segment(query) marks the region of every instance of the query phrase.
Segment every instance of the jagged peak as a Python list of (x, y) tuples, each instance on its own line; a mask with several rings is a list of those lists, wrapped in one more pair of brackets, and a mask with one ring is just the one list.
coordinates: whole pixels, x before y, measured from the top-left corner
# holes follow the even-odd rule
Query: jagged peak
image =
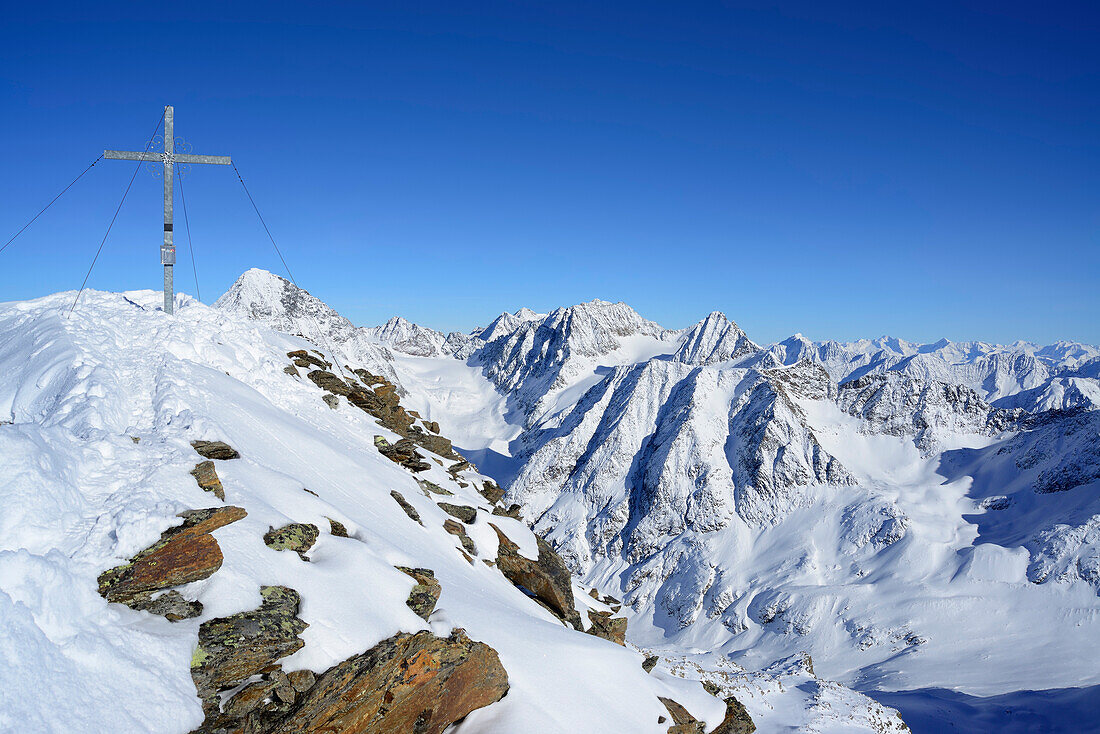
[(711, 364), (736, 359), (759, 351), (759, 347), (751, 341), (739, 326), (719, 311), (713, 311), (685, 332), (681, 338), (681, 345), (672, 358), (678, 361), (693, 364)]

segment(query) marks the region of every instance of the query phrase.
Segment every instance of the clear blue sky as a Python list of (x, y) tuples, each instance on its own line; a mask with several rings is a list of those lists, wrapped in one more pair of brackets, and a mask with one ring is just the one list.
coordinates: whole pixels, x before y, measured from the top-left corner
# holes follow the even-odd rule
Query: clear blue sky
[[(1096, 3), (784, 4), (622, 2), (578, 3), (4, 3), (0, 52), (0, 244), (105, 148), (140, 149), (167, 103), (176, 106), (176, 132), (201, 153), (233, 155), (301, 285), (364, 325), (398, 314), (444, 330), (471, 328), (520, 305), (544, 310), (593, 298), (624, 301), (668, 327), (683, 327), (718, 308), (761, 342), (800, 332), (817, 339), (891, 335), (915, 340), (962, 339), (1100, 342), (1100, 17)], [(77, 288), (133, 170), (130, 163), (104, 160), (0, 257), (0, 301)], [(210, 302), (249, 266), (282, 270), (231, 170), (197, 166), (184, 181), (204, 301)], [(92, 288), (159, 288), (160, 180), (142, 172), (90, 280)], [(195, 293), (177, 196), (178, 288)]]

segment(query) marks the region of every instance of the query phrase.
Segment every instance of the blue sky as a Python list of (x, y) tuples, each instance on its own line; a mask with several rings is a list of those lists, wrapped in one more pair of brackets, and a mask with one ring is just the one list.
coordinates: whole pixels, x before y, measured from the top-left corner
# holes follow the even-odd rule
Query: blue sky
[[(0, 55), (0, 244), (105, 148), (140, 149), (166, 103), (176, 107), (176, 132), (199, 152), (233, 155), (300, 284), (359, 323), (374, 324), (396, 314), (445, 330), (467, 330), (520, 305), (543, 310), (594, 298), (623, 301), (670, 328), (685, 326), (717, 308), (739, 322), (756, 341), (774, 341), (797, 331), (816, 339), (874, 337), (1100, 342), (1100, 15), (1094, 3), (806, 4), (646, 3), (192, 3), (169, 6), (5, 2)], [(0, 256), (0, 301), (77, 288), (133, 170), (129, 163), (104, 160)], [(249, 266), (283, 270), (230, 169), (197, 166), (184, 181), (203, 300), (210, 302)], [(88, 284), (110, 290), (159, 287), (160, 180), (141, 172)], [(178, 288), (195, 290), (177, 196)]]

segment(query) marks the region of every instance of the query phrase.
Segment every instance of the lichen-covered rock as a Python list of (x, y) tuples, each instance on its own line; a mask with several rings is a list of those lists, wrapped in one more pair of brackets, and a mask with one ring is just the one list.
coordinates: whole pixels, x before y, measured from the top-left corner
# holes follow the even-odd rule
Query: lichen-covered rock
[(155, 604), (153, 597), (157, 592), (209, 577), (221, 567), (223, 556), (216, 540), (209, 533), (246, 516), (246, 511), (239, 507), (229, 506), (199, 510), (191, 510), (180, 514), (184, 521), (181, 525), (166, 530), (157, 542), (137, 554), (127, 563), (104, 572), (98, 578), (99, 593), (109, 601), (125, 604), (157, 613), (162, 609), (169, 609), (163, 604)]
[(175, 590), (170, 590), (154, 596), (150, 595), (142, 595), (128, 603), (131, 608), (163, 616), (170, 621), (178, 621), (199, 616), (203, 610), (202, 602), (188, 600)]
[(725, 699), (726, 707), (726, 713), (722, 722), (709, 734), (751, 734), (756, 731), (756, 727), (744, 706), (734, 696), (730, 696)]
[(417, 583), (411, 591), (406, 603), (417, 615), (426, 620), (434, 610), (441, 592), (441, 587), (432, 570), (421, 568), (395, 567), (399, 570), (415, 579)]
[(419, 524), (424, 525), (416, 509), (410, 504), (407, 501), (402, 494), (395, 490), (391, 490), (390, 495), (410, 518)]
[(659, 656), (647, 656), (644, 660), (642, 664), (643, 670), (647, 673), (651, 673), (659, 661)]
[(462, 505), (455, 505), (450, 503), (440, 502), (436, 504), (448, 514), (467, 524), (472, 524), (476, 518), (476, 510), (474, 507)]
[(327, 518), (330, 524), (330, 534), (334, 536), (347, 538), (349, 535), (345, 525), (338, 521), (331, 518)]
[(477, 554), (476, 547), (465, 531), (465, 527), (461, 524), (451, 519), (444, 521), (444, 527), (445, 531), (459, 538), (460, 543), (467, 553), (472, 556)]
[(298, 636), (308, 625), (297, 617), (300, 595), (292, 589), (280, 586), (265, 586), (260, 589), (263, 604), (257, 609), (207, 621), (200, 625), (197, 647), (192, 659), (191, 674), (209, 720), (218, 714), (218, 692), (238, 685), (255, 675), (276, 669), (276, 661), (300, 649), (304, 643)]
[(617, 644), (625, 646), (625, 637), (627, 629), (627, 619), (622, 617), (612, 617), (610, 612), (602, 612), (590, 609), (587, 613), (591, 624), (589, 634), (611, 641)]
[(194, 469), (189, 473), (195, 478), (199, 487), (205, 491), (214, 493), (219, 499), (224, 501), (225, 497), (223, 486), (216, 472), (214, 462), (210, 460), (204, 460), (196, 465)]
[(496, 532), (499, 540), (497, 564), (502, 573), (515, 585), (523, 588), (541, 601), (561, 619), (580, 631), (584, 631), (580, 616), (575, 607), (571, 574), (558, 554), (537, 534), (538, 560), (528, 559), (520, 554), (518, 545), (509, 539), (496, 525), (490, 524)]
[(305, 561), (310, 561), (306, 553), (315, 543), (319, 535), (319, 530), (315, 524), (292, 523), (276, 529), (272, 527), (263, 537), (265, 544), (275, 550), (291, 550), (295, 552)]
[(385, 640), (366, 652), (348, 659), (323, 673), (312, 688), (302, 696), (292, 712), (266, 730), (272, 734), (368, 733), (379, 734), (394, 733), (439, 734), (474, 710), (498, 701), (508, 691), (508, 677), (495, 651), (483, 643), (471, 641), (462, 630), (455, 629), (449, 638), (439, 638), (426, 631), (410, 634), (401, 633)]
[(239, 453), (225, 442), (221, 441), (211, 441), (198, 440), (190, 442), (195, 451), (206, 459), (229, 460), (236, 459), (240, 457)]

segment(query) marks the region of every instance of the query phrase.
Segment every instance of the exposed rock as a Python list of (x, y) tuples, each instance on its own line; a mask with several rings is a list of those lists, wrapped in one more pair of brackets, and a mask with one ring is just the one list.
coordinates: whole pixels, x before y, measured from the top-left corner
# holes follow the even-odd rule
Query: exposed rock
[(461, 459), (446, 470), (454, 479), (461, 472), (467, 469), (476, 469), (476, 467), (466, 459)]
[(648, 673), (651, 673), (659, 661), (659, 656), (647, 656), (643, 662), (642, 665), (643, 670)]
[(418, 483), (422, 490), (435, 494), (445, 496), (453, 496), (454, 493), (446, 489), (441, 487), (433, 482), (426, 480), (418, 480)]
[(571, 574), (558, 554), (537, 534), (538, 560), (530, 560), (519, 553), (519, 546), (512, 541), (495, 525), (491, 524), (499, 539), (497, 561), (498, 567), (513, 584), (520, 587), (545, 604), (558, 617), (580, 631), (584, 631), (580, 616), (576, 609), (573, 595)]
[(417, 583), (411, 591), (406, 604), (420, 617), (427, 620), (437, 604), (441, 591), (441, 586), (436, 579), (432, 570), (421, 568), (395, 567), (399, 570), (415, 579)]
[(340, 522), (331, 518), (327, 518), (330, 524), (330, 534), (337, 537), (342, 537), (346, 538), (349, 537), (346, 527)]
[(410, 518), (419, 524), (424, 525), (417, 511), (400, 493), (393, 489), (390, 494), (392, 498), (396, 501)]
[(291, 550), (297, 553), (302, 560), (310, 561), (306, 553), (315, 543), (319, 535), (319, 530), (315, 524), (291, 523), (276, 529), (271, 527), (263, 537), (265, 544), (272, 549), (280, 551), (285, 550)]
[(166, 530), (157, 542), (137, 554), (127, 563), (104, 572), (98, 578), (99, 593), (111, 602), (122, 603), (158, 613), (177, 609), (170, 600), (157, 604), (153, 596), (156, 592), (209, 577), (221, 567), (223, 557), (217, 542), (210, 534), (214, 530), (244, 517), (248, 514), (240, 507), (228, 506), (199, 510), (192, 510), (179, 514), (184, 520), (183, 524)]
[(521, 520), (520, 511), (521, 507), (517, 504), (511, 504), (507, 510), (499, 506), (494, 507), (492, 513), (493, 515), (509, 517), (517, 520)]
[(214, 463), (210, 460), (206, 460), (197, 464), (190, 473), (196, 480), (200, 488), (205, 491), (212, 492), (221, 500), (225, 500), (224, 490), (223, 486), (216, 472)]
[(401, 439), (391, 445), (383, 436), (375, 436), (374, 442), (380, 453), (396, 463), (400, 464), (414, 473), (427, 470), (431, 468), (429, 464), (421, 458), (415, 449), (415, 445), (409, 438)]
[(145, 611), (165, 617), (170, 621), (178, 621), (199, 616), (203, 610), (202, 602), (188, 600), (175, 590), (169, 590), (154, 597), (141, 595), (130, 602), (129, 606), (134, 609)]
[(308, 372), (307, 377), (322, 389), (336, 395), (342, 395), (346, 396), (350, 394), (351, 390), (347, 384), (335, 374), (324, 370), (319, 369)]
[(451, 519), (444, 521), (444, 527), (445, 531), (458, 537), (462, 546), (471, 556), (477, 554), (476, 547), (467, 534), (463, 525)]
[(332, 409), (337, 409), (339, 405), (339, 399), (336, 395), (330, 394), (326, 394), (322, 396), (322, 398), (326, 405)]
[(501, 500), (505, 494), (505, 490), (491, 480), (486, 479), (482, 487), (478, 492), (490, 503), (495, 504)]
[(709, 734), (750, 734), (756, 731), (756, 727), (744, 706), (732, 695), (724, 699), (726, 704), (726, 713), (722, 722)]
[(202, 456), (207, 459), (229, 460), (241, 457), (238, 452), (223, 441), (209, 441), (197, 440), (191, 442), (192, 447)]
[(311, 688), (316, 683), (316, 676), (311, 670), (301, 670), (292, 672), (288, 674), (288, 680), (294, 690), (298, 692), (304, 692)]
[(292, 589), (280, 586), (263, 586), (260, 590), (263, 601), (258, 609), (204, 622), (199, 628), (198, 646), (192, 658), (191, 673), (209, 720), (218, 713), (218, 692), (235, 686), (258, 674), (276, 669), (275, 661), (300, 649), (304, 643), (298, 636), (308, 625), (297, 617), (300, 595)]
[(437, 434), (440, 433), (440, 428), (438, 422), (434, 421), (423, 421), (423, 424), (427, 430)]
[(669, 713), (674, 725), (668, 729), (668, 734), (705, 734), (704, 723), (699, 721), (680, 704), (672, 699), (664, 697), (658, 697)]
[(264, 730), (273, 734), (306, 734), (330, 732), (439, 734), (474, 710), (498, 701), (508, 691), (508, 677), (495, 651), (483, 643), (471, 641), (462, 630), (455, 629), (446, 640), (424, 631), (412, 635), (403, 633), (387, 639), (366, 652), (348, 659), (323, 673), (312, 688), (301, 697), (292, 712)]
[(467, 524), (472, 524), (476, 518), (476, 509), (470, 506), (458, 505), (442, 502), (436, 504), (448, 514)]
[(297, 363), (301, 362), (303, 364), (298, 364), (299, 367), (307, 367), (313, 365), (319, 368), (324, 369), (330, 366), (328, 363), (304, 350), (296, 350), (287, 353), (287, 357), (293, 359)]
[(459, 456), (453, 449), (452, 442), (448, 439), (438, 435), (427, 434), (420, 432), (414, 433), (410, 432), (410, 438), (427, 450), (449, 459), (459, 458)]
[(610, 612), (601, 612), (589, 609), (587, 613), (591, 624), (589, 634), (611, 641), (617, 644), (625, 646), (625, 637), (627, 629), (627, 619), (623, 617), (612, 617)]

